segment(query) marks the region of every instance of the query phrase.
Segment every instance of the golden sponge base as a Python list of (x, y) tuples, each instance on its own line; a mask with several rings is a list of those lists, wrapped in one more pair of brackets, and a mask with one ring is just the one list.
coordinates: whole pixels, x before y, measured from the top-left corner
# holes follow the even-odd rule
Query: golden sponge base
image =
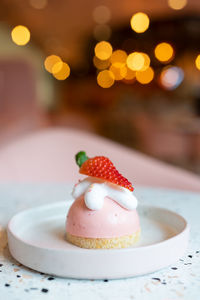
[(135, 244), (138, 242), (140, 235), (140, 230), (131, 235), (129, 235), (113, 238), (87, 238), (75, 236), (68, 233), (66, 233), (66, 237), (67, 241), (79, 247), (89, 249), (111, 249), (115, 248), (119, 249), (122, 248), (126, 248)]

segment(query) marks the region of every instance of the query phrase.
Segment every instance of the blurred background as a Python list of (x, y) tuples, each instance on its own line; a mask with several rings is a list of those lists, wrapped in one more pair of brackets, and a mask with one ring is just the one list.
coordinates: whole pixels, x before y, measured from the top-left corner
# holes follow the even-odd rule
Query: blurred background
[(80, 1), (64, 0), (0, 0), (0, 148), (21, 136), (43, 128), (52, 127), (75, 128), (103, 136), (149, 155), (200, 174), (200, 0), (142, 0), (138, 1), (128, 0), (109, 0), (105, 1), (89, 0)]

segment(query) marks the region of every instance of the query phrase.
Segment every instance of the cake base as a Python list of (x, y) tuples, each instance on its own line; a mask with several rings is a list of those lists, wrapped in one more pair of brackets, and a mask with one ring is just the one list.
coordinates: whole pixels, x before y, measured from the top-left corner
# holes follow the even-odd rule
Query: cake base
[(135, 244), (138, 242), (140, 235), (140, 230), (139, 230), (132, 234), (133, 235), (129, 235), (113, 238), (88, 238), (75, 236), (68, 233), (66, 233), (66, 237), (67, 241), (79, 247), (89, 249), (111, 249), (115, 248), (119, 249), (122, 248), (126, 248)]

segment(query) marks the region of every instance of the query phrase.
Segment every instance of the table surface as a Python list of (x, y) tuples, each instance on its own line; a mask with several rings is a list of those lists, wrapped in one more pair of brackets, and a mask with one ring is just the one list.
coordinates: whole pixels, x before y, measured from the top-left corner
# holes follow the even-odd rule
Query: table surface
[(191, 226), (191, 230), (189, 246), (186, 254), (176, 263), (169, 267), (157, 272), (143, 276), (128, 279), (114, 280), (79, 280), (59, 278), (50, 276), (30, 270), (17, 262), (10, 256), (7, 245), (7, 238), (5, 229), (8, 221), (15, 213), (24, 209), (47, 203), (62, 201), (70, 197), (71, 186), (62, 184), (0, 184), (0, 291), (1, 299), (48, 299), (56, 300), (69, 299), (75, 300), (79, 299), (96, 300), (124, 300), (128, 299), (141, 300), (145, 299), (160, 300), (176, 300), (180, 299), (191, 300), (197, 300), (200, 296), (200, 220), (199, 216), (200, 200), (200, 194), (195, 193), (151, 188), (136, 188), (136, 194), (140, 204), (148, 204), (168, 208), (184, 216), (188, 221)]

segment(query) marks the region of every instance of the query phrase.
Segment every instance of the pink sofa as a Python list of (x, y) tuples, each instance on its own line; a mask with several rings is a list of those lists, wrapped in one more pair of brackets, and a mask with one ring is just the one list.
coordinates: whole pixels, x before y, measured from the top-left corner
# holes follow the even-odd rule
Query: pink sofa
[(0, 182), (29, 182), (33, 183), (42, 182), (73, 182), (80, 178), (77, 167), (74, 160), (74, 155), (80, 150), (85, 150), (89, 156), (104, 155), (109, 157), (120, 171), (125, 176), (132, 182), (134, 186), (141, 185), (180, 189), (184, 189), (194, 191), (200, 191), (200, 177), (188, 172), (166, 164), (120, 145), (113, 142), (97, 136), (79, 131), (59, 128), (49, 128), (51, 129), (42, 130), (26, 136), (0, 149)]

